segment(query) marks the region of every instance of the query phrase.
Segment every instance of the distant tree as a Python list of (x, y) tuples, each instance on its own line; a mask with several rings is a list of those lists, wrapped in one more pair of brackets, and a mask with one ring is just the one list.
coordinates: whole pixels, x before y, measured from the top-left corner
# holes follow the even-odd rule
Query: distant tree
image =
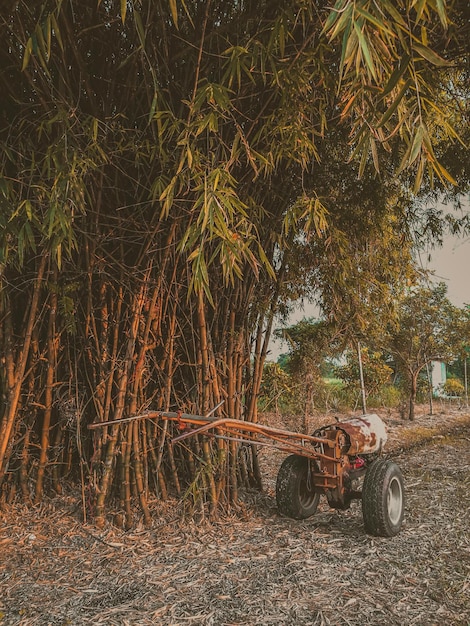
[(278, 414), (281, 406), (291, 399), (293, 390), (292, 385), (292, 380), (288, 373), (278, 363), (266, 362), (263, 371), (263, 376), (260, 391), (259, 400), (262, 411), (273, 410)]
[[(362, 366), (366, 396), (376, 393), (379, 389), (391, 381), (393, 370), (385, 361), (382, 352), (370, 349), (362, 346), (361, 351)], [(343, 381), (348, 389), (358, 394), (360, 390), (360, 376), (358, 354), (356, 350), (348, 350), (345, 355), (346, 361), (343, 365), (337, 366), (335, 370), (337, 377)]]
[(285, 361), (285, 368), (292, 373), (308, 369), (314, 369), (320, 372), (326, 358), (340, 352), (343, 340), (342, 333), (333, 325), (324, 320), (319, 320), (312, 318), (305, 318), (295, 324), (285, 328), (277, 329), (274, 333), (289, 344), (289, 352)]
[(458, 355), (462, 345), (462, 334), (464, 330), (466, 321), (464, 311), (454, 306), (446, 297), (447, 287), (443, 282), (432, 288), (422, 287), (411, 290), (407, 296), (402, 300), (399, 306), (397, 325), (389, 330), (388, 341), (388, 347), (403, 378), (406, 391), (408, 395), (408, 418), (413, 421), (415, 414), (415, 405), (419, 374), (428, 364), (435, 360), (450, 361)]
[(313, 411), (315, 402), (314, 398), (322, 384), (322, 372), (326, 359), (342, 352), (344, 338), (342, 333), (335, 325), (323, 320), (315, 320), (311, 318), (307, 318), (287, 328), (277, 330), (276, 334), (288, 343), (290, 349), (286, 365), (286, 369), (294, 379), (301, 382), (304, 399), (304, 427), (308, 428), (308, 416)]

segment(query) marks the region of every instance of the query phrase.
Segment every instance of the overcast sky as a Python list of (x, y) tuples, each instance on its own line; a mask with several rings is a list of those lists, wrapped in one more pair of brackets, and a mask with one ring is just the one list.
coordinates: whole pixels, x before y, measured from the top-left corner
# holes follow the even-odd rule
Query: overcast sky
[(445, 241), (443, 247), (432, 251), (431, 257), (431, 261), (424, 266), (435, 271), (436, 280), (445, 282), (448, 287), (448, 298), (456, 306), (461, 307), (465, 304), (470, 304), (470, 238), (456, 238), (448, 237)]

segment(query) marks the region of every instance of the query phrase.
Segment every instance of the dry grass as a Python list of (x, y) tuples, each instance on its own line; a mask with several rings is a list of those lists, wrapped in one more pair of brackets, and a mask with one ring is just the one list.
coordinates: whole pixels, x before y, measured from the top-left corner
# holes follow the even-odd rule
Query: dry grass
[(275, 507), (274, 490), (275, 475), (282, 456), (263, 450), (260, 462), (267, 477), (265, 494), (247, 494), (243, 510), (213, 523), (182, 522), (175, 514), (174, 503), (153, 503), (155, 521), (153, 529), (125, 532), (110, 526), (102, 531), (80, 521), (80, 503), (76, 493), (51, 500), (31, 509), (17, 504), (0, 514), (0, 626), (93, 625), (203, 625), (207, 626), (300, 625), (422, 626), (441, 625), (469, 626), (470, 617), (470, 415), (420, 416), (414, 424), (399, 425), (393, 415), (388, 417), (391, 452), (404, 471), (407, 486), (406, 523), (401, 533), (393, 539), (375, 539), (364, 534), (360, 503), (354, 503), (348, 512), (336, 512), (321, 503), (319, 512), (306, 522), (280, 518)]

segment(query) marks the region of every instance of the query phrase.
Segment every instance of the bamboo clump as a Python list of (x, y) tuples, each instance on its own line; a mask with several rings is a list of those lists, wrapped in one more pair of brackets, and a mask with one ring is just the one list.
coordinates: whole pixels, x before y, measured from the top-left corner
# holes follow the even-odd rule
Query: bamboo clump
[[(160, 410), (181, 409), (199, 413), (219, 404), (221, 414), (253, 420), (253, 386), (247, 326), (235, 327), (236, 311), (229, 313), (230, 340), (218, 345), (223, 332), (213, 333), (220, 321), (201, 293), (188, 303), (179, 284), (165, 295), (161, 286), (167, 278), (155, 271), (163, 266), (152, 260), (132, 286), (123, 272), (114, 286), (111, 279), (89, 271), (74, 316), (75, 322), (87, 330), (85, 338), (67, 332), (61, 313), (59, 271), (52, 259), (43, 258), (31, 283), (31, 298), (25, 317), (30, 332), (22, 342), (19, 338), (19, 327), (7, 315), (2, 321), (2, 337), (9, 340), (4, 372), (10, 383), (9, 413), (2, 418), (2, 500), (14, 499), (17, 485), (25, 499), (40, 502), (44, 492), (61, 492), (67, 482), (79, 481), (84, 495), (84, 516), (102, 526), (111, 513), (128, 529), (134, 525), (137, 507), (145, 524), (150, 524), (149, 499), (168, 498), (170, 494), (186, 498), (189, 507), (208, 508), (209, 514), (216, 514), (218, 508), (237, 501), (239, 487), (257, 472), (252, 459), (241, 459), (236, 444), (223, 442), (195, 441), (188, 446), (172, 448), (168, 443), (175, 433), (175, 425), (164, 420), (118, 423), (124, 418), (149, 409)], [(98, 431), (88, 431), (89, 422), (101, 422), (105, 426)], [(97, 261), (89, 258), (90, 267)], [(175, 251), (173, 261), (179, 265)]]
[[(119, 421), (146, 410), (206, 412), (223, 400), (222, 415), (256, 422), (257, 402), (274, 318), (298, 297), (318, 296), (328, 316), (342, 315), (352, 325), (364, 325), (364, 302), (375, 315), (390, 308), (396, 284), (409, 284), (412, 234), (418, 227), (408, 216), (409, 179), (402, 190), (395, 174), (408, 163), (417, 167), (418, 185), (427, 169), (444, 182), (450, 177), (438, 162), (432, 148), (438, 140), (440, 153), (457, 135), (447, 121), (454, 118), (468, 130), (459, 99), (467, 89), (464, 75), (456, 69), (444, 81), (455, 86), (455, 98), (444, 98), (439, 71), (426, 72), (429, 88), (421, 95), (426, 58), (438, 59), (447, 9), (417, 11), (409, 5), (409, 38), (393, 16), (368, 2), (371, 18), (364, 20), (350, 4), (347, 14), (313, 2), (138, 1), (82, 0), (79, 11), (72, 0), (8, 3), (0, 8), (0, 80), (3, 90), (0, 147), (0, 503), (20, 497), (33, 503), (74, 483), (80, 485), (83, 516), (103, 525), (112, 514), (130, 528), (137, 512), (149, 524), (149, 501), (175, 495), (209, 513), (237, 501), (240, 486), (262, 484), (256, 451), (230, 443), (199, 441), (173, 449), (169, 444), (176, 426), (162, 421), (132, 424)], [(455, 28), (453, 56), (468, 38), (464, 29)], [(388, 150), (381, 176), (377, 176), (381, 144)], [(428, 32), (436, 32), (436, 51), (428, 48)], [(106, 424), (99, 432), (86, 430), (92, 421)], [(462, 20), (458, 7), (449, 10), (459, 24)], [(419, 102), (419, 123), (410, 124)], [(350, 28), (349, 11), (356, 21)]]

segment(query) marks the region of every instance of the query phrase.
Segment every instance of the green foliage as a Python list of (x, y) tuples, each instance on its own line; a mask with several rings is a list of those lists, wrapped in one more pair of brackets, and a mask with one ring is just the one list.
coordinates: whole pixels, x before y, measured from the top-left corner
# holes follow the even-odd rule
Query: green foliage
[(463, 356), (461, 355), (451, 363), (447, 364), (447, 374), (448, 378), (455, 378), (461, 380), (465, 380), (465, 369), (467, 369), (467, 378), (470, 374), (470, 371), (468, 359), (465, 366), (465, 362), (468, 357), (464, 351)]
[(388, 408), (395, 409), (399, 407), (403, 400), (403, 393), (396, 385), (388, 384), (378, 388), (378, 389), (374, 392), (369, 395), (367, 401), (368, 407), (373, 408), (375, 407), (380, 408)]
[[(361, 351), (362, 366), (366, 395), (378, 395), (380, 389), (386, 386), (390, 383), (393, 370), (385, 363), (383, 354), (378, 351), (373, 351), (364, 346)], [(345, 363), (335, 368), (336, 375), (344, 382), (346, 389), (357, 394), (360, 392), (360, 372), (357, 351), (349, 350), (345, 353)]]
[[(306, 396), (306, 388), (304, 382), (289, 374), (284, 381), (284, 392), (280, 392), (280, 385), (275, 386), (268, 383), (270, 374), (264, 383), (264, 379), (259, 400), (259, 410), (269, 412), (274, 411), (283, 415), (301, 415), (305, 412)], [(357, 409), (360, 402), (360, 390), (355, 386), (349, 386), (338, 380), (318, 378), (315, 382), (313, 393), (313, 403), (315, 411), (324, 413), (339, 412), (346, 412)], [(368, 395), (367, 404), (369, 408), (398, 408), (403, 399), (402, 392), (396, 385), (386, 384), (378, 387)]]
[(421, 287), (410, 290), (409, 294), (400, 302), (400, 307), (397, 328), (390, 327), (390, 339), (389, 346), (393, 355), (406, 371), (407, 367), (419, 371), (428, 363), (434, 360), (440, 360), (449, 361), (456, 357), (462, 349), (463, 333), (466, 323), (462, 310), (452, 305), (446, 296), (447, 287), (443, 282), (433, 288), (427, 287)]
[[(453, 177), (436, 158), (430, 137), (438, 128), (448, 137), (457, 137), (446, 114), (446, 96), (432, 102), (429, 97), (430, 84), (426, 66), (430, 64), (438, 74), (440, 68), (452, 73), (452, 63), (446, 50), (433, 51), (431, 41), (435, 42), (439, 27), (445, 30), (449, 23), (446, 4), (441, 2), (400, 3), (364, 1), (358, 3), (347, 0), (338, 0), (323, 28), (331, 40), (342, 38), (340, 66), (340, 77), (344, 106), (343, 113), (361, 103), (363, 112), (354, 129), (355, 152), (361, 156), (361, 172), (371, 154), (375, 169), (379, 170), (376, 144), (386, 145), (395, 134), (399, 134), (405, 146), (400, 169), (413, 164), (416, 168), (415, 190), (419, 189), (426, 167), (430, 177), (436, 175), (440, 180), (453, 182)], [(411, 22), (414, 26), (412, 37), (405, 36)], [(368, 98), (370, 91), (376, 91), (377, 97)], [(357, 71), (362, 68), (362, 75)]]
[(276, 335), (288, 343), (290, 350), (284, 366), (291, 374), (298, 375), (315, 372), (319, 374), (326, 358), (341, 352), (343, 337), (334, 326), (323, 320), (305, 319), (289, 327), (276, 330)]
[(294, 383), (290, 375), (281, 368), (278, 363), (267, 362), (264, 367), (262, 380), (258, 402), (260, 411), (271, 411), (282, 412), (286, 411), (289, 412), (289, 408), (292, 407), (295, 387)]
[(448, 378), (442, 386), (443, 391), (446, 395), (450, 396), (463, 397), (465, 389), (461, 381), (455, 378)]
[[(128, 189), (136, 202), (151, 202), (159, 219), (187, 217), (182, 226), (180, 249), (191, 269), (189, 288), (211, 293), (211, 273), (220, 267), (223, 281), (232, 285), (249, 268), (256, 273), (262, 268), (272, 275), (273, 247), (301, 229), (320, 240), (327, 236), (334, 207), (331, 177), (326, 174), (327, 195), (308, 182), (309, 175), (319, 179), (320, 160), (339, 161), (344, 169), (350, 157), (352, 172), (371, 176), (370, 164), (387, 178), (392, 174), (384, 148), (392, 152), (395, 166), (416, 168), (417, 187), (426, 169), (444, 180), (453, 178), (438, 161), (432, 143), (456, 140), (449, 120), (458, 120), (463, 93), (458, 102), (445, 94), (442, 86), (457, 51), (443, 49), (444, 41), (460, 42), (465, 36), (457, 29), (445, 32), (454, 15), (460, 19), (460, 6), (429, 2), (402, 2), (399, 11), (388, 1), (382, 8), (369, 1), (338, 1), (333, 9), (314, 2), (229, 4), (219, 1), (203, 6), (199, 2), (138, 3), (113, 0), (103, 3), (83, 2), (79, 16), (70, 2), (38, 2), (31, 11), (21, 2), (4, 25), (8, 47), (3, 52), (3, 66), (16, 76), (9, 85), (8, 104), (23, 103), (15, 118), (15, 133), (4, 143), (2, 169), (14, 236), (4, 240), (3, 260), (15, 256), (21, 265), (26, 252), (46, 241), (59, 262), (76, 247), (78, 219), (96, 200), (86, 195), (92, 187)], [(338, 145), (338, 106), (343, 126), (351, 130)], [(15, 163), (28, 185), (15, 175)]]

